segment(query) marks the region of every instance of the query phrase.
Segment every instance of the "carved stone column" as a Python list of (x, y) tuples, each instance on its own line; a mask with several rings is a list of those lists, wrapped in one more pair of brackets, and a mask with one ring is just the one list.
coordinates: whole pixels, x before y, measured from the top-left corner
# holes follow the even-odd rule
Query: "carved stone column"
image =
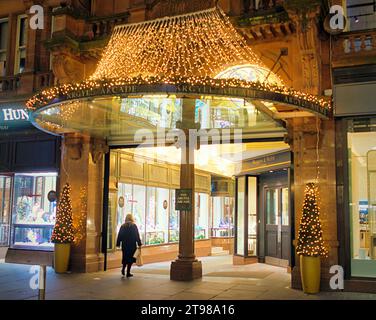
[[(335, 133), (334, 120), (323, 120), (312, 117), (308, 118), (297, 118), (289, 120), (288, 125), (288, 135), (285, 140), (289, 143), (292, 149), (294, 162), (294, 192), (295, 206), (294, 218), (295, 222), (294, 247), (296, 246), (302, 209), (304, 198), (304, 193), (306, 182), (316, 182), (317, 172), (319, 172), (318, 186), (319, 192), (319, 203), (323, 232), (324, 241), (329, 250), (329, 254), (328, 258), (321, 258), (321, 290), (329, 290), (329, 282), (331, 275), (329, 272), (330, 266), (338, 264), (338, 248), (336, 198)], [(301, 289), (301, 283), (299, 257), (295, 253), (295, 265), (292, 271), (292, 288)], [(319, 166), (317, 166), (317, 143), (318, 141), (319, 161)], [(317, 136), (317, 128), (320, 132)]]
[(109, 150), (103, 141), (94, 140), (84, 136), (78, 135), (67, 135), (63, 137), (62, 146), (62, 154), (60, 176), (60, 183), (61, 187), (68, 181), (72, 188), (73, 221), (77, 230), (75, 243), (72, 247), (71, 258), (71, 270), (75, 272), (95, 272), (103, 269), (103, 259), (100, 246), (101, 240), (102, 213), (103, 173), (103, 154)]

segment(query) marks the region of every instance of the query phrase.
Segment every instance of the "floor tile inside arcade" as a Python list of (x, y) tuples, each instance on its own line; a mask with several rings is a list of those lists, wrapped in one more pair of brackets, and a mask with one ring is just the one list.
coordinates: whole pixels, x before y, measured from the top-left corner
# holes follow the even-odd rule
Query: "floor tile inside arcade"
[[(48, 269), (46, 299), (57, 300), (63, 299), (86, 300), (90, 299), (131, 300), (229, 300), (310, 299), (376, 299), (376, 294), (333, 292), (323, 292), (317, 295), (307, 295), (298, 290), (290, 289), (290, 275), (285, 268), (277, 267), (264, 264), (257, 264), (242, 266), (232, 266), (232, 256), (224, 255), (200, 258), (203, 264), (203, 279), (187, 282), (177, 282), (169, 280), (169, 270), (170, 262), (149, 264), (142, 267), (134, 267), (133, 271), (134, 277), (129, 279), (123, 279), (120, 275), (120, 269), (115, 269), (104, 272), (88, 274), (72, 274), (56, 275), (52, 269)], [(0, 261), (0, 299), (37, 299), (38, 290), (32, 290), (29, 285), (32, 275), (28, 266), (6, 264)]]

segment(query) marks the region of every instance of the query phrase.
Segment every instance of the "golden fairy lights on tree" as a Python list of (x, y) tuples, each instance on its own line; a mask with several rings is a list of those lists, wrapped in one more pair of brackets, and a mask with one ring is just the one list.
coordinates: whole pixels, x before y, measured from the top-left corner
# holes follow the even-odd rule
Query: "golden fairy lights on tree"
[(305, 197), (302, 212), (302, 216), (300, 221), (300, 225), (298, 237), (297, 250), (297, 254), (299, 255), (315, 257), (321, 256), (325, 257), (328, 255), (328, 251), (324, 244), (322, 233), (322, 230), (320, 218), (320, 210), (318, 204), (318, 191), (316, 183), (307, 183), (305, 190)]
[(56, 243), (72, 243), (74, 239), (74, 234), (72, 214), (71, 189), (70, 185), (68, 183), (64, 186), (61, 197), (59, 201), (56, 216), (56, 221), (51, 238), (51, 242)]

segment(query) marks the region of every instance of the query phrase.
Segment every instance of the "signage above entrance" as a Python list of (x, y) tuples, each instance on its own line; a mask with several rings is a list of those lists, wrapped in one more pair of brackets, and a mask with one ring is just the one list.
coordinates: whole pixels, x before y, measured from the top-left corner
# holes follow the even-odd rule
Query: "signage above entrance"
[(4, 104), (0, 104), (0, 132), (12, 130), (23, 129), (33, 127), (30, 121), (29, 111), (24, 107), (23, 103), (6, 103)]
[(176, 211), (192, 211), (192, 189), (176, 189), (176, 193), (175, 208)]

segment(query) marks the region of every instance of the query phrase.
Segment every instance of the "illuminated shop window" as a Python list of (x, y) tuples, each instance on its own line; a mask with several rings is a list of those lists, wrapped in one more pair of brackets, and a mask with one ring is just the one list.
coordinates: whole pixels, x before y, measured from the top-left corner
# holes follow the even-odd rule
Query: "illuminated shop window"
[(136, 223), (140, 233), (141, 241), (145, 244), (145, 227), (146, 187), (139, 185), (134, 185), (119, 183), (119, 187), (118, 194), (120, 201), (118, 201), (118, 208), (117, 225), (116, 236), (119, 231), (121, 226), (125, 221), (126, 215), (130, 213), (133, 214)]
[(170, 204), (171, 202), (170, 209), (169, 228), (169, 242), (178, 242), (179, 240), (179, 215), (180, 215), (179, 211), (175, 211), (175, 190), (171, 190), (171, 199)]
[(196, 208), (195, 215), (195, 239), (208, 239), (209, 237), (208, 231), (209, 229), (209, 219), (208, 215), (209, 211), (209, 195), (204, 193), (195, 193), (195, 204)]
[(148, 196), (147, 194), (148, 205), (146, 219), (146, 245), (154, 245), (166, 243), (168, 242), (168, 235), (169, 203), (169, 189), (160, 188), (152, 187), (148, 187), (147, 190)]
[(48, 197), (51, 191), (56, 191), (56, 185), (57, 177), (56, 173), (42, 174), (35, 173), (33, 174), (17, 174), (14, 178), (12, 226), (13, 228), (13, 246), (32, 247), (32, 248), (45, 247), (54, 247), (50, 240), (56, 217), (56, 201), (52, 201)]
[(348, 175), (349, 183), (349, 202), (351, 234), (351, 272), (352, 276), (367, 277), (376, 277), (376, 132), (372, 132), (373, 124), (367, 121), (350, 121), (348, 136), (348, 163), (349, 171)]
[(5, 176), (0, 176), (0, 246), (8, 246), (9, 244), (10, 225), (11, 195), (11, 177)]
[(212, 212), (212, 237), (231, 237), (234, 235), (234, 231), (233, 208), (234, 210), (233, 198), (224, 196), (212, 196), (212, 204), (211, 208)]

